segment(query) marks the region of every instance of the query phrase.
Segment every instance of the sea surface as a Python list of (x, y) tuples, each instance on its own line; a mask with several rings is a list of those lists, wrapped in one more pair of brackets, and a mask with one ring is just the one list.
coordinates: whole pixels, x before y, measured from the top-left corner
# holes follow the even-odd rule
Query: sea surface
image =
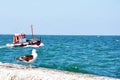
[[(45, 46), (34, 48), (38, 50), (38, 57), (36, 61), (32, 64), (32, 66), (48, 68), (54, 69), (67, 71), (80, 73), (91, 74), (102, 76), (114, 77), (115, 78), (120, 78), (120, 36), (69, 36), (61, 35), (57, 36), (49, 35), (43, 35), (42, 34), (41, 39)], [(17, 57), (22, 56), (28, 54), (30, 54), (33, 48), (35, 47), (23, 47), (9, 48), (5, 46), (8, 43), (13, 42), (13, 35), (0, 35), (0, 62), (7, 63), (14, 63), (16, 64), (29, 65), (25, 63), (13, 60)], [(30, 34), (29, 36), (28, 34), (27, 38), (31, 38)], [(39, 37), (41, 35), (35, 35), (35, 37)]]

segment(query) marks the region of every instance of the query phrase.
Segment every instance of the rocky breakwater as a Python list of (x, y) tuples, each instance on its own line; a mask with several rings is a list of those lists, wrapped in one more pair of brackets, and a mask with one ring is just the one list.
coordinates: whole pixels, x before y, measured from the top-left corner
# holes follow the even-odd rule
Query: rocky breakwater
[(43, 68), (37, 68), (25, 66), (16, 64), (4, 63), (0, 63), (0, 80), (120, 80), (118, 79), (112, 78), (100, 76), (91, 75), (78, 73), (74, 73), (65, 71), (55, 70)]

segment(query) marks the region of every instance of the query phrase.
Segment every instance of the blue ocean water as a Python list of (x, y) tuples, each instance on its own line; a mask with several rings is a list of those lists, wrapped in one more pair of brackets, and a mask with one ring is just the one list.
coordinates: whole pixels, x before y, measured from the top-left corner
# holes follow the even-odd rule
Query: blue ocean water
[[(43, 42), (45, 46), (37, 48), (36, 48), (38, 51), (38, 56), (37, 60), (31, 65), (38, 67), (50, 68), (55, 69), (68, 71), (81, 73), (92, 74), (111, 77), (120, 78), (120, 36), (62, 36), (58, 36), (42, 35), (41, 37)], [(5, 43), (6, 44), (13, 41), (12, 39), (13, 35), (0, 35), (0, 62), (8, 63), (12, 63), (26, 65), (26, 64), (22, 62), (18, 62), (14, 60), (14, 58), (25, 55), (31, 53), (31, 52), (33, 48), (29, 47), (23, 47), (9, 48), (5, 47)], [(29, 34), (28, 38), (32, 37)], [(35, 37), (39, 36), (40, 35), (36, 35)]]

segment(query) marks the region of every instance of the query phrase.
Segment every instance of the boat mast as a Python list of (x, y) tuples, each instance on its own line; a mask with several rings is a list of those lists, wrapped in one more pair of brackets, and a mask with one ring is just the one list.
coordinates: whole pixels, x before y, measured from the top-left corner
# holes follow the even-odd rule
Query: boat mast
[(32, 40), (34, 40), (33, 28), (32, 24), (31, 26), (31, 30), (32, 34)]

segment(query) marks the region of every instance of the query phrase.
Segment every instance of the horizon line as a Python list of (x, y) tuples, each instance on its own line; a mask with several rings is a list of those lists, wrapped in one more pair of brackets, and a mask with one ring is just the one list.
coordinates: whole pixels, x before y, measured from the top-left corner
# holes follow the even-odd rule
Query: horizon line
[[(99, 36), (97, 37), (102, 36), (120, 36), (120, 34), (33, 34), (36, 35), (49, 35), (53, 36), (51, 35), (55, 36), (53, 35), (57, 36), (55, 35), (62, 36), (62, 35), (65, 36), (63, 35), (68, 36)], [(1, 35), (15, 35), (13, 34), (0, 34)], [(31, 34), (25, 34), (28, 35), (33, 35)]]

